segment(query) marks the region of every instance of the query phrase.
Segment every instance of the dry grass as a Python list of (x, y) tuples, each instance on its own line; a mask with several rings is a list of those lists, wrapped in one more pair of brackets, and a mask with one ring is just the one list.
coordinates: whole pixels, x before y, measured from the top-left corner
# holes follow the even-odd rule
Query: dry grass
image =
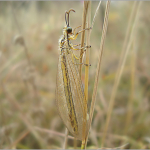
[[(1, 32), (0, 49), (0, 84), (1, 82), (0, 92), (0, 148), (16, 148), (20, 149), (37, 148), (60, 148), (65, 147), (64, 142), (65, 134), (65, 127), (58, 114), (55, 105), (55, 90), (58, 54), (58, 41), (65, 23), (64, 16), (65, 11), (74, 8), (77, 12), (71, 14), (70, 21), (70, 25), (74, 28), (82, 24), (82, 20), (83, 2), (51, 2), (0, 2), (0, 28)], [(150, 2), (141, 2), (143, 3), (128, 1), (121, 2), (112, 2), (109, 15), (109, 22), (104, 49), (103, 57), (101, 67), (101, 72), (99, 76), (99, 83), (97, 85), (97, 93), (92, 122), (87, 145), (87, 148), (96, 148), (107, 147), (116, 148), (128, 143), (125, 147), (130, 149), (143, 148), (143, 149), (150, 148), (149, 142), (150, 134), (149, 127), (150, 121), (149, 117), (150, 101), (150, 89), (149, 48), (150, 30), (149, 26), (150, 22), (149, 16), (150, 12), (149, 8)], [(92, 97), (96, 69), (99, 52), (99, 43), (102, 42), (101, 38), (103, 34), (102, 29), (103, 22), (106, 3), (102, 2), (96, 17), (95, 22), (90, 37), (90, 45), (92, 46), (89, 53), (89, 62), (91, 65), (89, 69), (88, 94), (88, 99), (90, 104)], [(78, 141), (74, 142), (74, 138), (68, 134), (67, 148), (73, 148), (73, 146), (80, 148), (82, 142)], [(99, 2), (92, 2), (91, 7), (91, 17), (92, 20)], [(19, 36), (14, 41), (21, 40), (21, 44), (14, 44), (13, 41), (18, 34)], [(82, 43), (80, 36), (74, 44)], [(83, 73), (81, 77), (83, 82), (87, 79)], [(120, 71), (116, 71), (118, 66), (121, 66)], [(119, 64), (120, 56), (122, 61)], [(82, 71), (86, 68), (83, 65)], [(113, 105), (109, 105), (113, 100)], [(124, 51), (122, 55), (120, 51)]]

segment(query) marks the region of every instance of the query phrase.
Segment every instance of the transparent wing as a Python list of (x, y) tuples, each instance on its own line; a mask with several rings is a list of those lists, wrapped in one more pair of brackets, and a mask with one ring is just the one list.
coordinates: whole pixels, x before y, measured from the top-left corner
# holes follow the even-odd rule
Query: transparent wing
[(88, 125), (87, 120), (84, 120), (85, 109), (84, 109), (86, 104), (84, 104), (84, 92), (82, 82), (79, 76), (78, 68), (77, 65), (72, 62), (72, 54), (67, 54), (65, 53), (66, 62), (66, 66), (68, 71), (68, 75), (70, 83), (71, 91), (72, 92), (73, 104), (74, 104), (72, 109), (76, 109), (75, 110), (76, 115), (75, 115), (77, 122), (78, 133), (75, 133), (71, 125), (70, 121), (68, 108), (66, 98), (64, 87), (63, 75), (61, 65), (61, 57), (59, 58), (58, 69), (57, 77), (56, 96), (56, 101), (59, 113), (63, 121), (67, 127), (70, 132), (78, 139), (82, 140), (83, 139), (85, 135), (83, 135), (83, 130), (85, 127), (83, 123), (85, 121), (87, 125), (86, 129), (87, 127), (86, 133), (88, 130)]

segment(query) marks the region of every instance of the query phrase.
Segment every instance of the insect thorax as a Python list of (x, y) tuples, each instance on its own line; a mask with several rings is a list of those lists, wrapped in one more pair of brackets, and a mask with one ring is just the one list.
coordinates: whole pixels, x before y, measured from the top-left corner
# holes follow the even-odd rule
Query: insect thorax
[[(61, 52), (61, 54), (64, 54), (65, 53), (69, 54), (71, 51), (72, 44), (71, 41), (69, 40), (69, 36), (71, 35), (67, 34), (64, 30), (63, 33), (64, 35), (61, 36), (61, 38), (59, 39), (59, 47)], [(65, 29), (64, 29), (65, 30)]]

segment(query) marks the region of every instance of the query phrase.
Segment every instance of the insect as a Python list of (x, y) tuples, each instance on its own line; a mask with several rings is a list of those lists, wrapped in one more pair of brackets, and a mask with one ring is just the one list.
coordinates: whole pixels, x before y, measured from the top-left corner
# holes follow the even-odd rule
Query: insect
[[(60, 54), (58, 64), (57, 76), (56, 87), (56, 102), (59, 114), (68, 129), (74, 136), (75, 137), (80, 140), (84, 139), (86, 132), (87, 134), (88, 128), (88, 124), (87, 113), (85, 110), (85, 106), (88, 104), (84, 104), (84, 97), (85, 99), (84, 92), (82, 82), (79, 75), (78, 66), (76, 61), (77, 57), (74, 55), (73, 50), (78, 50), (86, 48), (86, 47), (81, 48), (77, 48), (72, 44), (70, 40), (75, 40), (80, 32), (84, 31), (83, 30), (78, 32), (76, 34), (75, 32), (78, 27), (74, 29), (72, 33), (72, 29), (69, 25), (69, 14), (71, 11), (75, 12), (74, 8), (69, 10), (70, 11), (66, 11), (65, 16), (66, 25), (63, 29), (63, 34), (60, 39), (59, 42), (59, 48)], [(85, 29), (84, 30), (88, 30), (89, 28)]]

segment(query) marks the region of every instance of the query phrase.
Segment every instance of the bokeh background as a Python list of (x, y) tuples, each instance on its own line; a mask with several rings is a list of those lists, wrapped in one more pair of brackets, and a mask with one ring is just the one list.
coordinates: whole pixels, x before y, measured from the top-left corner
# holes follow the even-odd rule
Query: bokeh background
[[(70, 2), (70, 1), (61, 2), (57, 1), (35, 2), (30, 1), (26, 2), (0, 2), (0, 93), (0, 148), (16, 148), (20, 149), (41, 148), (62, 148), (64, 141), (65, 126), (59, 116), (55, 103), (55, 94), (56, 82), (57, 66), (59, 54), (58, 47), (58, 41), (62, 33), (62, 30), (65, 24), (65, 11), (73, 8), (77, 11), (70, 14), (70, 26), (74, 28), (82, 24), (83, 1)], [(136, 24), (133, 41), (129, 51), (121, 79), (119, 85), (111, 118), (104, 147), (114, 148), (128, 143), (127, 148), (150, 148), (150, 64), (150, 10), (150, 2), (142, 2), (139, 9)], [(133, 8), (134, 1), (112, 1), (110, 7), (109, 22), (102, 62), (100, 78), (98, 89), (97, 98), (92, 126), (88, 142), (88, 148), (100, 148), (104, 129), (106, 124), (107, 113), (116, 73), (123, 46), (131, 12)], [(98, 12), (92, 32), (91, 37), (91, 42), (90, 61), (91, 65), (89, 75), (89, 101), (91, 101), (99, 50), (105, 6), (106, 2), (103, 2)], [(99, 2), (92, 1), (91, 13), (92, 19)], [(73, 148), (74, 143), (74, 139), (68, 139), (68, 147)], [(80, 36), (74, 43), (76, 44), (80, 43)], [(77, 146), (80, 147), (80, 141), (77, 141)], [(81, 79), (84, 81), (84, 72)]]

